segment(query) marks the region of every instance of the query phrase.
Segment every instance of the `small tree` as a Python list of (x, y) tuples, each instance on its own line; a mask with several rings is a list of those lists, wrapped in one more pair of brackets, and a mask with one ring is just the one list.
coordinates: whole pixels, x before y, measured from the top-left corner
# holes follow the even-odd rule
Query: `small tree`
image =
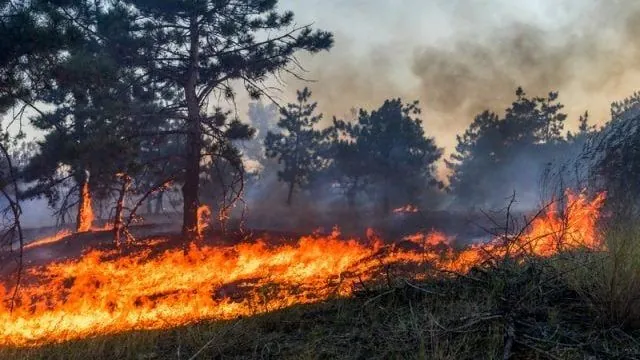
[(557, 101), (559, 93), (550, 91), (547, 97), (528, 97), (521, 87), (515, 91), (516, 99), (506, 111), (503, 118), (489, 111), (485, 111), (477, 116), (463, 135), (457, 137), (456, 151), (446, 163), (450, 171), (450, 189), (460, 202), (485, 205), (486, 201), (500, 200), (514, 189), (530, 189), (535, 188), (544, 167), (556, 157), (566, 151), (566, 140), (562, 134), (566, 114), (562, 113), (563, 105)]
[(279, 164), (283, 164), (283, 169), (278, 174), (279, 180), (288, 184), (288, 192), (286, 200), (287, 205), (291, 205), (295, 187), (303, 187), (309, 184), (315, 174), (326, 166), (326, 159), (322, 156), (323, 150), (326, 146), (327, 130), (321, 131), (314, 128), (321, 119), (322, 115), (314, 115), (318, 103), (309, 103), (311, 93), (307, 87), (301, 91), (297, 91), (297, 103), (288, 104), (286, 108), (281, 109), (281, 118), (277, 125), (282, 129), (282, 133), (268, 132), (265, 141), (266, 155), (270, 158), (277, 158)]
[(336, 173), (346, 175), (341, 179), (347, 179), (348, 197), (353, 201), (355, 189), (365, 182), (372, 184), (379, 194), (383, 214), (389, 214), (393, 202), (413, 201), (430, 186), (441, 185), (435, 176), (435, 164), (442, 155), (442, 149), (437, 147), (434, 139), (425, 135), (421, 119), (417, 117), (421, 112), (417, 101), (409, 104), (403, 104), (400, 98), (386, 101), (379, 109), (370, 113), (364, 110), (360, 110), (356, 124), (334, 119), (334, 129), (338, 133), (337, 148), (334, 153)]

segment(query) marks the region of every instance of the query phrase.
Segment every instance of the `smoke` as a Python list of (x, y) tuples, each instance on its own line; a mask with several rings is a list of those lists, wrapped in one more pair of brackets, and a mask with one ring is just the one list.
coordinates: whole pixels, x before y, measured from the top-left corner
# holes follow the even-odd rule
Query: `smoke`
[[(296, 89), (309, 85), (327, 126), (333, 117), (350, 119), (353, 108), (376, 109), (388, 98), (402, 97), (405, 101), (419, 100), (423, 111), (422, 117), (427, 135), (435, 137), (438, 145), (444, 147), (448, 156), (456, 144), (456, 135), (464, 132), (476, 114), (487, 109), (502, 114), (515, 98), (515, 89), (521, 85), (530, 96), (546, 96), (549, 91), (557, 91), (568, 115), (567, 130), (576, 129), (579, 115), (588, 109), (592, 123), (601, 124), (609, 120), (609, 104), (630, 95), (640, 81), (640, 2), (629, 0), (586, 0), (515, 2), (508, 0), (484, 1), (405, 1), (401, 4), (375, 0), (366, 2), (310, 1), (304, 3), (282, 0), (281, 8), (294, 10), (299, 23), (313, 23), (314, 27), (334, 31), (336, 43), (330, 52), (299, 56), (306, 71), (301, 75), (315, 82), (309, 83), (287, 78), (278, 100), (283, 104), (292, 100)], [(536, 154), (519, 154), (505, 170), (505, 184), (487, 184), (489, 202), (477, 206), (494, 207), (516, 190), (522, 209), (536, 207), (540, 200), (539, 178), (549, 163)], [(447, 175), (445, 167), (439, 166), (439, 176), (444, 179)]]
[[(527, 4), (508, 1), (435, 1), (428, 4), (411, 1), (403, 2), (403, 6), (390, 7), (386, 2), (372, 1), (367, 5), (357, 1), (350, 5), (324, 4), (329, 10), (318, 8), (315, 17), (306, 14), (317, 4), (295, 6), (283, 0), (282, 8), (292, 8), (304, 23), (308, 18), (317, 27), (335, 31), (336, 45), (330, 52), (312, 56), (302, 56), (302, 63), (309, 71), (303, 75), (317, 82), (308, 84), (293, 80), (287, 81), (286, 100), (296, 88), (309, 85), (327, 122), (333, 115), (344, 117), (353, 108), (375, 108), (388, 98), (401, 97), (408, 101), (416, 99), (422, 103), (426, 131), (450, 152), (455, 144), (455, 135), (463, 132), (478, 112), (487, 109), (500, 113), (513, 101), (515, 88), (522, 85), (529, 95), (544, 96), (549, 91), (557, 89), (569, 115), (568, 128), (575, 128), (579, 114), (589, 109), (594, 121), (601, 124), (607, 120), (610, 103), (633, 93), (640, 74), (640, 1), (573, 0), (564, 2), (542, 1)], [(353, 14), (358, 9), (365, 11), (365, 15)]]
[(53, 214), (53, 210), (49, 207), (46, 199), (34, 199), (30, 200), (24, 200), (20, 202), (20, 205), (22, 210), (21, 223), (24, 228), (37, 228), (55, 226), (56, 222)]

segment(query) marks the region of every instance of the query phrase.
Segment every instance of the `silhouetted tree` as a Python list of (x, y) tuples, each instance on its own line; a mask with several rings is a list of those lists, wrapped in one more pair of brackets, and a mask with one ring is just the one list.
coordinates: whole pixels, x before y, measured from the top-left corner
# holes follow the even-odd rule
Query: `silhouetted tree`
[[(23, 117), (27, 108), (38, 111), (34, 98), (38, 91), (48, 86), (47, 62), (64, 50), (65, 44), (73, 42), (74, 35), (54, 22), (42, 21), (38, 8), (28, 1), (14, 1), (0, 0), (0, 65), (0, 116), (4, 116), (9, 109), (13, 109), (13, 116), (0, 132), (0, 195), (3, 205), (0, 209), (2, 224), (0, 231), (0, 245), (3, 249), (0, 259), (1, 267), (15, 262), (17, 269), (13, 295), (10, 302), (12, 308), (16, 300), (21, 281), (23, 259), (22, 252), (24, 243), (20, 218), (22, 211), (20, 204), (18, 180), (18, 172), (25, 164), (23, 155), (27, 155), (30, 150), (26, 148), (17, 148), (18, 141), (23, 139), (22, 125)], [(10, 136), (8, 129), (14, 123), (18, 123), (19, 129), (17, 136)], [(16, 261), (8, 262), (7, 256)], [(16, 242), (19, 250), (15, 251)], [(44, 1), (35, 3), (47, 3)]]
[(315, 129), (323, 114), (315, 114), (317, 103), (309, 103), (311, 93), (307, 87), (301, 91), (297, 91), (297, 103), (288, 104), (286, 108), (281, 109), (281, 118), (277, 125), (284, 131), (280, 133), (268, 132), (265, 141), (266, 155), (270, 158), (277, 158), (279, 164), (283, 164), (283, 169), (278, 172), (278, 178), (289, 186), (286, 200), (287, 205), (291, 205), (294, 191), (296, 187), (303, 187), (309, 184), (314, 176), (326, 166), (327, 160), (323, 157), (323, 153), (326, 149), (329, 129), (323, 131)]
[[(566, 141), (562, 132), (566, 115), (561, 112), (563, 105), (557, 101), (558, 92), (550, 92), (546, 98), (538, 97), (529, 98), (521, 87), (515, 91), (516, 99), (506, 111), (503, 119), (491, 112), (486, 111), (478, 115), (463, 135), (457, 135), (456, 151), (446, 163), (451, 173), (449, 180), (451, 190), (459, 202), (476, 204), (495, 199), (500, 201), (514, 190), (523, 188), (530, 189), (535, 188), (545, 166), (566, 149)], [(497, 196), (501, 191), (504, 196)]]
[(50, 72), (49, 63), (54, 60), (69, 46), (76, 42), (78, 35), (73, 27), (68, 27), (58, 21), (47, 21), (43, 14), (45, 8), (49, 7), (49, 1), (14, 1), (2, 0), (0, 4), (0, 66), (0, 114), (16, 105), (20, 106), (17, 112), (21, 117), (26, 108), (39, 112), (34, 95), (50, 86)]
[(334, 173), (346, 192), (349, 202), (353, 204), (357, 192), (366, 189), (363, 185), (367, 184), (375, 190), (381, 203), (381, 209), (384, 214), (389, 214), (393, 201), (397, 206), (408, 201), (413, 201), (429, 187), (442, 184), (435, 178), (435, 165), (442, 155), (442, 150), (436, 146), (434, 139), (426, 136), (421, 121), (417, 116), (421, 113), (418, 102), (403, 104), (401, 99), (385, 100), (380, 108), (370, 113), (361, 109), (355, 123), (334, 119), (334, 126), (338, 134), (334, 150)]

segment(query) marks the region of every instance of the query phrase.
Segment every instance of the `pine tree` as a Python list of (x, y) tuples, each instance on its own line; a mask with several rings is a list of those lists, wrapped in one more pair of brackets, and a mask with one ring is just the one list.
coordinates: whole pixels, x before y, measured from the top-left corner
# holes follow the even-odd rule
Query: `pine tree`
[[(38, 180), (38, 185), (26, 192), (25, 196), (47, 195), (52, 204), (59, 202), (61, 185), (68, 179), (73, 179), (72, 191), (62, 197), (61, 212), (77, 203), (79, 220), (84, 207), (91, 207), (88, 197), (107, 198), (111, 196), (113, 185), (120, 183), (123, 173), (130, 177), (140, 167), (138, 154), (141, 147), (141, 139), (129, 135), (144, 129), (155, 128), (165, 119), (159, 114), (155, 104), (163, 94), (153, 87), (154, 83), (140, 84), (134, 80), (139, 76), (128, 54), (121, 51), (121, 47), (140, 45), (130, 32), (124, 31), (131, 22), (129, 10), (121, 6), (102, 7), (100, 2), (73, 1), (63, 6), (47, 6), (45, 1), (40, 9), (44, 17), (55, 20), (75, 35), (75, 41), (67, 46), (65, 53), (49, 61), (49, 86), (38, 92), (36, 100), (50, 105), (50, 110), (41, 111), (31, 121), (36, 128), (46, 131), (44, 139), (39, 142), (40, 151), (32, 160), (25, 172), (25, 180)], [(75, 201), (70, 199), (73, 193), (77, 194)], [(118, 39), (117, 46), (113, 39)]]
[[(457, 137), (456, 151), (446, 163), (451, 172), (449, 188), (460, 202), (476, 205), (497, 199), (500, 201), (517, 187), (529, 189), (535, 187), (541, 173), (536, 175), (535, 170), (552, 161), (554, 156), (567, 144), (562, 132), (566, 115), (560, 111), (565, 107), (557, 101), (558, 92), (549, 92), (547, 97), (529, 97), (520, 86), (515, 92), (516, 99), (506, 111), (503, 118), (489, 111), (485, 111), (477, 116), (463, 135)], [(525, 169), (531, 176), (520, 176), (526, 173)], [(520, 160), (519, 156), (524, 156), (525, 160)]]
[(356, 124), (334, 119), (334, 126), (339, 135), (334, 160), (335, 168), (349, 175), (339, 178), (347, 182), (347, 196), (352, 203), (357, 186), (367, 183), (372, 185), (378, 194), (381, 204), (380, 208), (383, 214), (389, 214), (393, 202), (400, 204), (399, 202), (413, 201), (429, 187), (441, 185), (435, 175), (435, 164), (442, 155), (443, 150), (437, 147), (434, 139), (425, 135), (421, 119), (417, 117), (421, 112), (417, 101), (404, 105), (400, 99), (386, 100), (380, 108), (371, 112), (360, 109)]
[(326, 149), (327, 130), (321, 131), (315, 128), (322, 118), (321, 114), (315, 116), (317, 102), (309, 103), (311, 93), (307, 87), (301, 91), (297, 91), (297, 103), (288, 104), (286, 108), (281, 109), (281, 118), (277, 125), (284, 132), (278, 133), (268, 132), (265, 141), (266, 155), (270, 158), (277, 158), (279, 164), (283, 164), (283, 169), (278, 172), (279, 179), (288, 185), (286, 204), (291, 206), (294, 191), (296, 187), (302, 187), (309, 184), (314, 176), (326, 166), (326, 159), (322, 156), (324, 147)]
[(188, 238), (197, 238), (197, 210), (199, 206), (198, 190), (203, 153), (218, 153), (205, 148), (209, 144), (216, 146), (228, 141), (248, 138), (252, 134), (239, 121), (217, 114), (207, 114), (207, 105), (214, 93), (232, 100), (235, 95), (232, 88), (233, 81), (241, 81), (251, 96), (256, 98), (268, 93), (264, 83), (270, 75), (280, 71), (291, 72), (290, 64), (296, 51), (303, 50), (313, 53), (331, 48), (332, 38), (330, 33), (312, 30), (309, 26), (293, 27), (293, 12), (277, 12), (277, 0), (237, 0), (230, 1), (208, 0), (174, 0), (166, 1), (144, 0), (124, 0), (132, 6), (137, 17), (133, 27), (138, 29), (139, 37), (149, 41), (146, 45), (130, 50), (143, 65), (149, 80), (175, 90), (179, 96), (168, 102), (166, 108), (172, 110), (175, 118), (179, 121), (170, 133), (181, 133), (185, 138), (185, 147), (183, 153), (183, 234)]

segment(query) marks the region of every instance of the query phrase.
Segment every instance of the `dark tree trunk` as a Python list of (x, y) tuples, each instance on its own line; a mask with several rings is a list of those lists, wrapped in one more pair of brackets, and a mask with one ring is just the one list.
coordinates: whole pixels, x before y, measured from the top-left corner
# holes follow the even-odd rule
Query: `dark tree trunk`
[(294, 186), (295, 184), (292, 180), (289, 185), (288, 195), (287, 198), (286, 203), (289, 207), (290, 206), (292, 205), (292, 201)]
[(162, 192), (162, 191), (158, 193), (155, 200), (156, 201), (155, 206), (155, 214), (160, 214), (164, 212), (163, 202), (164, 192)]
[(129, 176), (125, 175), (122, 180), (122, 184), (116, 206), (114, 225), (113, 232), (114, 230), (114, 240), (116, 247), (120, 247), (122, 243), (122, 237), (124, 230), (123, 218), (124, 206), (125, 197), (131, 183), (131, 179)]
[[(87, 163), (83, 166), (79, 166), (76, 170), (76, 180), (79, 186), (79, 200), (76, 217), (76, 232), (85, 232), (91, 229), (93, 218), (93, 212), (90, 193), (89, 182), (89, 173)], [(74, 128), (77, 138), (82, 140), (85, 136), (85, 130), (86, 114), (83, 112), (88, 104), (87, 96), (81, 91), (77, 90), (72, 93), (76, 103), (74, 117), (75, 117)]]
[(182, 234), (188, 240), (197, 240), (199, 236), (198, 231), (198, 217), (197, 212), (199, 205), (198, 193), (199, 187), (200, 161), (202, 142), (202, 137), (200, 125), (200, 106), (197, 94), (198, 69), (199, 55), (199, 28), (197, 15), (193, 14), (190, 20), (190, 63), (184, 88), (186, 102), (188, 113), (188, 124), (187, 147), (185, 159), (185, 177), (182, 189), (183, 199), (183, 219)]
[(200, 154), (199, 139), (192, 134), (190, 134), (187, 154), (186, 159), (185, 179), (182, 190), (184, 206), (183, 211), (183, 223), (182, 234), (189, 239), (197, 239), (198, 235), (197, 226), (198, 221), (197, 212), (199, 205), (198, 193), (200, 165)]
[(150, 199), (146, 201), (147, 207), (146, 213), (149, 215), (153, 214), (152, 204), (152, 200), (154, 199)]

